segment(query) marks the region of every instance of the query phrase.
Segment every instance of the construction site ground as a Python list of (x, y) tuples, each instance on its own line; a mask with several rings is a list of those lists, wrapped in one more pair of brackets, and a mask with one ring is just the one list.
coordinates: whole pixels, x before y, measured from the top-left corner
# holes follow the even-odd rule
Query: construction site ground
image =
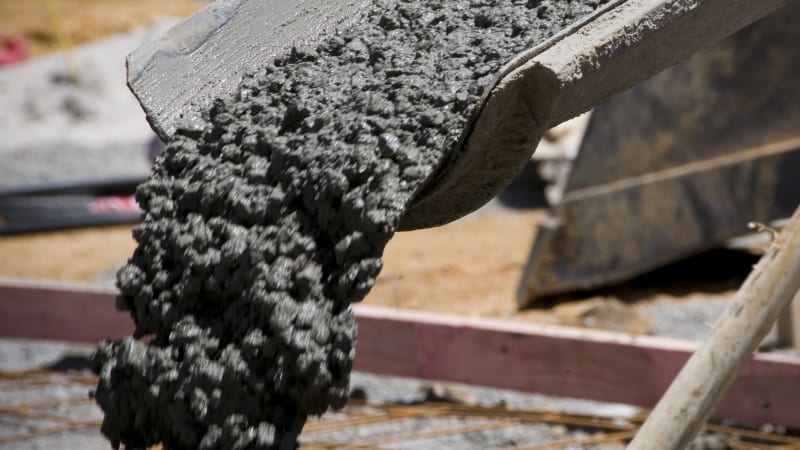
[[(615, 289), (548, 301), (534, 309), (518, 310), (514, 293), (538, 220), (546, 213), (542, 209), (515, 211), (494, 205), (481, 213), (441, 228), (398, 234), (385, 251), (385, 269), (365, 304), (540, 323), (599, 328), (634, 333), (701, 339), (729, 299), (745, 272), (749, 257), (742, 257), (741, 266), (732, 272), (723, 269), (712, 278), (693, 276), (693, 267), (721, 261), (714, 254)], [(528, 448), (622, 449), (644, 413), (634, 407), (474, 387), (355, 374), (352, 385), (355, 400), (344, 410), (311, 422), (303, 435), (303, 448)], [(86, 368), (91, 346), (62, 343), (0, 340), (0, 448), (108, 448), (98, 429), (103, 415), (87, 396), (96, 379)], [(42, 233), (0, 238), (0, 277), (53, 280), (111, 286), (117, 269), (134, 250), (130, 226)], [(753, 448), (750, 441), (740, 441), (741, 434), (752, 432), (719, 424), (716, 432), (709, 432), (695, 448)], [(779, 439), (795, 439), (766, 426), (754, 436), (763, 444), (787, 444)]]
[[(384, 255), (385, 267), (375, 287), (363, 303), (369, 305), (486, 317), (497, 317), (541, 323), (597, 328), (641, 334), (700, 339), (743, 279), (753, 257), (733, 253), (711, 254), (669, 269), (630, 284), (605, 291), (543, 301), (539, 307), (519, 310), (514, 294), (535, 233), (536, 223), (546, 212), (542, 209), (518, 211), (496, 209), (443, 227), (398, 234), (389, 244)], [(15, 256), (0, 260), (0, 276), (18, 278), (90, 283), (113, 286), (115, 270), (126, 261), (135, 247), (129, 226), (114, 227), (43, 233), (0, 238), (0, 254)], [(710, 273), (696, 269), (727, 257), (726, 268)], [(731, 256), (739, 260), (731, 265)]]
[[(709, 259), (664, 271), (657, 279), (643, 280), (604, 293), (554, 300), (534, 309), (518, 311), (513, 293), (542, 209), (518, 212), (495, 207), (442, 228), (398, 234), (386, 250), (384, 271), (366, 304), (544, 323), (600, 328), (636, 333), (701, 338), (730, 296), (743, 274), (726, 272), (716, 279), (686, 277), (693, 264), (706, 264)], [(344, 410), (310, 422), (303, 436), (303, 448), (585, 448), (620, 449), (642, 416), (640, 408), (475, 387), (355, 374), (352, 382), (354, 401)], [(64, 343), (0, 340), (0, 448), (108, 448), (98, 430), (102, 415), (87, 396), (96, 379), (87, 370), (87, 357), (93, 347)], [(130, 255), (134, 248), (129, 225), (0, 238), (0, 276), (112, 285), (115, 269)], [(716, 424), (717, 432), (706, 434), (696, 448), (755, 448), (737, 436), (751, 432)], [(768, 438), (795, 439), (787, 435), (755, 432), (763, 444), (787, 444)]]
[[(54, 22), (43, 1), (0, 0), (0, 34), (20, 34), (30, 41), (32, 60), (0, 69), (0, 130), (4, 137), (0, 144), (0, 187), (96, 176), (138, 176), (146, 174), (148, 146), (153, 136), (124, 82), (124, 56), (144, 39), (174, 22), (166, 17), (184, 16), (204, 5), (203, 1), (59, 0), (61, 24), (77, 48), (68, 55), (61, 54)], [(705, 255), (619, 287), (544, 301), (530, 309), (518, 310), (515, 293), (539, 221), (546, 213), (545, 208), (517, 208), (496, 200), (477, 214), (440, 228), (397, 234), (385, 251), (383, 273), (364, 302), (369, 305), (592, 328), (701, 340), (756, 260), (752, 255), (726, 252)], [(638, 408), (486, 389), (354, 374), (354, 400), (345, 410), (309, 424), (303, 437), (303, 448), (620, 448), (642, 416)], [(65, 343), (0, 340), (0, 449), (43, 448), (109, 448), (99, 432), (100, 411), (86, 395), (95, 382), (85, 363), (92, 347)], [(0, 277), (113, 285), (115, 273), (135, 249), (130, 225), (0, 237)], [(702, 448), (756, 448), (739, 440), (748, 432), (721, 427), (704, 438)], [(764, 444), (793, 444), (790, 437), (755, 433)], [(65, 82), (71, 57), (80, 68), (80, 80), (72, 84)], [(528, 188), (532, 197), (542, 197), (533, 184)]]

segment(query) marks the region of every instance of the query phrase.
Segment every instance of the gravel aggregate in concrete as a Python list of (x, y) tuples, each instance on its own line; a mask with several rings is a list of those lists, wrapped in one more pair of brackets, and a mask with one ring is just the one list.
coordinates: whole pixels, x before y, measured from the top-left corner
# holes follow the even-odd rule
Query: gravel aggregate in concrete
[[(364, 298), (382, 267), (380, 257), (414, 195), (455, 144), (476, 103), (498, 69), (519, 52), (535, 45), (602, 3), (594, 0), (538, 1), (509, 0), (428, 2), (411, 0), (377, 0), (356, 24), (324, 39), (316, 48), (294, 49), (246, 77), (236, 91), (215, 101), (204, 117), (186, 117), (137, 194), (145, 219), (133, 232), (139, 246), (129, 264), (119, 271), (120, 307), (131, 311), (137, 325), (134, 338), (100, 345), (93, 363), (100, 378), (95, 397), (106, 413), (102, 429), (115, 446), (144, 447), (162, 442), (165, 448), (291, 448), (308, 415), (344, 406), (355, 349), (356, 327), (349, 305)], [(135, 339), (154, 334), (150, 344)]]

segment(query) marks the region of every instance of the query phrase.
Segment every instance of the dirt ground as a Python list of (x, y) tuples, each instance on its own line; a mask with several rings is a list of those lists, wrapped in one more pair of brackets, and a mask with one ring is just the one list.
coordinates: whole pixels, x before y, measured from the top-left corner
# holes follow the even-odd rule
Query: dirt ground
[[(515, 291), (534, 236), (537, 222), (544, 214), (543, 209), (523, 212), (504, 211), (461, 220), (443, 227), (396, 234), (384, 252), (384, 269), (375, 287), (364, 302), (369, 305), (442, 312), (470, 316), (499, 317), (543, 323), (594, 327), (639, 333), (650, 333), (651, 322), (634, 307), (612, 297), (599, 296), (556, 305), (552, 307), (519, 311), (515, 299)], [(8, 277), (83, 282), (111, 282), (115, 269), (128, 259), (135, 247), (129, 227), (123, 226), (6, 237), (0, 237), (0, 277)]]
[[(367, 302), (375, 305), (444, 311), (473, 315), (510, 315), (515, 308), (514, 292), (534, 234), (536, 221), (543, 213), (535, 212), (493, 214), (474, 219), (462, 220), (444, 227), (397, 234), (387, 247), (384, 256), (385, 267)], [(91, 282), (103, 277), (110, 269), (123, 263), (131, 254), (135, 246), (129, 226), (111, 227), (0, 237), (0, 276), (65, 281)]]
[(12, 237), (0, 237), (0, 276), (5, 277), (83, 282), (92, 281), (104, 272), (125, 261), (132, 253), (136, 246), (129, 226), (114, 227), (31, 234)]
[(651, 329), (648, 321), (626, 305), (615, 299), (597, 297), (538, 309), (519, 310), (516, 301), (516, 291), (533, 242), (538, 221), (546, 214), (544, 210), (529, 210), (524, 212), (505, 211), (462, 220), (443, 227), (398, 234), (389, 244), (384, 255), (385, 267), (375, 287), (366, 300), (366, 304), (475, 316), (512, 318), (538, 322), (581, 326), (585, 317), (592, 314), (600, 327), (645, 334)]
[[(60, 49), (56, 23), (61, 23), (66, 34), (73, 45), (81, 45), (117, 33), (130, 31), (147, 24), (160, 17), (185, 17), (192, 14), (204, 6), (207, 2), (196, 0), (0, 0), (0, 35), (23, 36), (29, 42), (30, 56), (38, 56)], [(48, 9), (48, 4), (54, 5), (58, 12), (55, 19)]]

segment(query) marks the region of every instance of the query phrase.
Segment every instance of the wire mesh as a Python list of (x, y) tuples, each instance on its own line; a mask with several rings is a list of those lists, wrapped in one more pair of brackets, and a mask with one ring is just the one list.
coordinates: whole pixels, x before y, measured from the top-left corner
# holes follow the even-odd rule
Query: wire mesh
[[(471, 442), (476, 449), (492, 441), (492, 448), (535, 450), (578, 448), (621, 448), (633, 436), (644, 417), (614, 417), (540, 410), (524, 410), (449, 402), (425, 402), (409, 404), (371, 404), (362, 399), (352, 399), (346, 408), (309, 421), (300, 438), (301, 448), (313, 450), (335, 449), (448, 448), (455, 446), (462, 450)], [(88, 396), (88, 391), (96, 384), (96, 378), (87, 372), (60, 372), (48, 370), (0, 372), (0, 443), (0, 448), (18, 448), (43, 437), (80, 432), (98, 434), (103, 414)], [(746, 428), (709, 424), (705, 430), (725, 437), (726, 444), (735, 449), (800, 449), (800, 438), (791, 435), (770, 433)], [(537, 441), (532, 429), (557, 426), (567, 431), (560, 436), (550, 433)], [(508, 439), (507, 445), (498, 445), (502, 440), (486, 441), (486, 436), (479, 433), (503, 433), (507, 436), (526, 436), (528, 439)]]

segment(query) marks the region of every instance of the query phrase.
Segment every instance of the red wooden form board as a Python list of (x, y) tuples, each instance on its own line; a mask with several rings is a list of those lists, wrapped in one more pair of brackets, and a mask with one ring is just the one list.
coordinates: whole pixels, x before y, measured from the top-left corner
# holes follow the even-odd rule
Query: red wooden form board
[[(593, 330), (454, 316), (360, 306), (355, 309), (360, 330), (355, 370), (380, 374), (456, 382), (554, 395), (653, 407), (698, 344), (686, 341)], [(0, 337), (92, 342), (129, 335), (133, 328), (130, 317), (114, 309), (115, 291), (0, 280)], [(755, 354), (714, 415), (756, 424), (771, 423), (800, 429), (800, 358), (768, 354)]]
[(108, 338), (117, 338), (132, 334), (134, 327), (130, 316), (115, 309), (116, 290), (85, 288), (74, 285), (18, 281), (0, 278), (0, 337), (7, 337), (84, 342), (96, 342)]

